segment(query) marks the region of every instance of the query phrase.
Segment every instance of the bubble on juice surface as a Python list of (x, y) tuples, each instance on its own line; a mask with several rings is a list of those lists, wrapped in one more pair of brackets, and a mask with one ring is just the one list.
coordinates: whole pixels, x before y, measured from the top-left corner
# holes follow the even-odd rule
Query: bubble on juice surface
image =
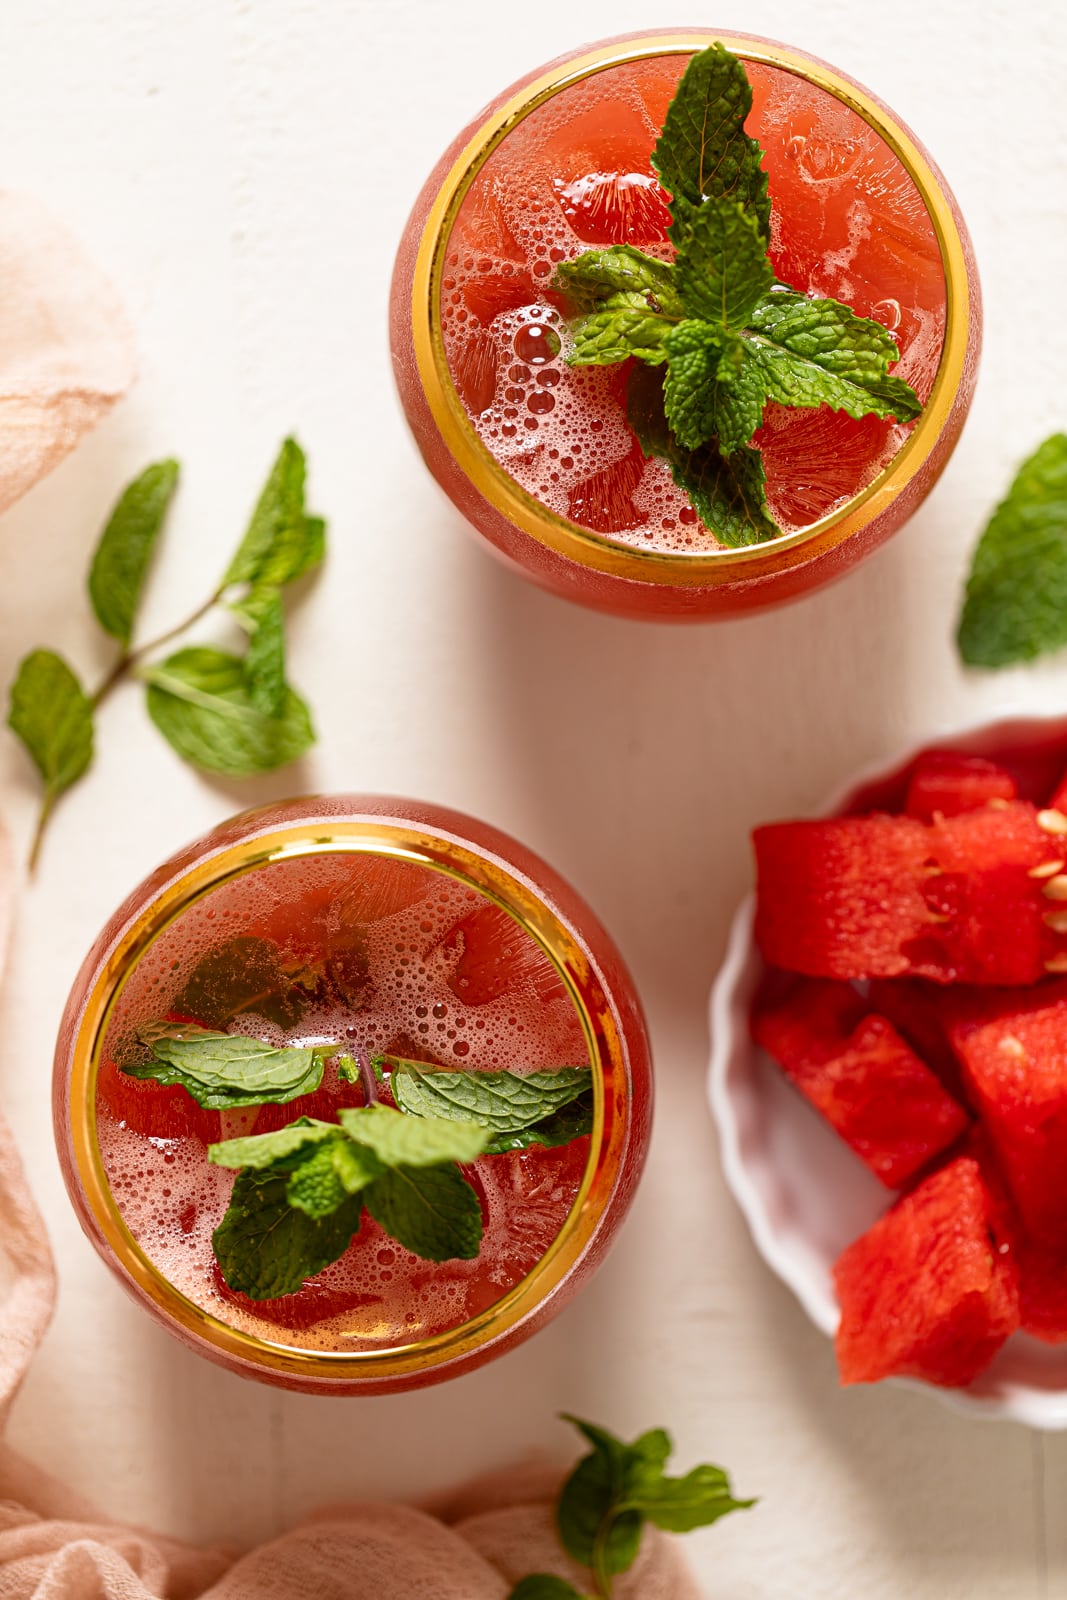
[[(469, 190), (452, 229), (441, 301), (445, 352), (477, 432), (490, 452), (522, 487), (556, 514), (613, 540), (666, 550), (699, 551), (718, 547), (661, 462), (640, 459), (625, 416), (624, 369), (574, 369), (562, 361), (550, 405), (538, 390), (535, 364), (516, 359), (515, 339), (531, 328), (552, 328), (568, 346), (564, 300), (549, 287), (555, 266), (595, 246), (629, 241), (653, 254), (668, 257), (662, 195), (648, 158), (687, 57), (671, 57), (613, 67), (569, 88), (522, 120), (490, 156)], [(921, 197), (896, 155), (857, 113), (786, 71), (747, 62), (755, 104), (748, 126), (763, 143), (773, 203), (771, 256), (782, 278), (808, 293), (836, 297), (891, 329), (902, 353), (895, 370), (926, 399), (934, 382), (945, 333), (945, 287), (936, 236)], [(807, 526), (861, 490), (894, 455), (909, 431), (893, 424), (858, 431), (842, 413), (827, 414), (814, 426), (808, 413), (773, 410), (765, 419), (767, 435), (788, 445), (766, 460), (771, 506), (786, 533)], [(840, 451), (822, 450), (827, 474), (817, 482), (812, 462), (797, 484), (776, 481), (773, 474), (796, 463), (806, 439), (827, 437), (840, 427)]]
[[(277, 1043), (309, 1044), (357, 1036), (369, 1053), (405, 1054), (449, 1068), (476, 1071), (589, 1064), (580, 1021), (552, 963), (513, 919), (458, 881), (401, 859), (329, 856), (274, 864), (217, 890), (168, 929), (121, 994), (106, 1043), (109, 1059), (137, 1049), (136, 1025), (156, 1017), (203, 957), (206, 941), (234, 924), (271, 944), (289, 981), (303, 986), (300, 1021), (287, 1028), (250, 1012), (233, 1020), (233, 1029)], [(479, 1259), (431, 1265), (388, 1238), (366, 1212), (350, 1250), (297, 1294), (260, 1307), (227, 1289), (214, 1258), (210, 1237), (225, 1213), (235, 1174), (206, 1163), (206, 1142), (284, 1126), (302, 1114), (333, 1120), (340, 1105), (362, 1103), (359, 1086), (341, 1085), (330, 1063), (320, 1092), (288, 1104), (210, 1115), (212, 1126), (159, 1138), (144, 1119), (133, 1126), (120, 1100), (100, 1092), (97, 1127), (110, 1186), (129, 1229), (157, 1268), (192, 1302), (246, 1332), (323, 1350), (385, 1347), (445, 1330), (490, 1307), (534, 1266), (566, 1220), (581, 1181), (588, 1140), (559, 1151), (534, 1151), (481, 1159), (471, 1171), (487, 1223)], [(300, 960), (321, 969), (332, 941), (359, 945), (368, 975), (354, 1010), (299, 972)], [(183, 1092), (133, 1085), (148, 1105)], [(469, 1004), (457, 976), (466, 970), (477, 980)]]

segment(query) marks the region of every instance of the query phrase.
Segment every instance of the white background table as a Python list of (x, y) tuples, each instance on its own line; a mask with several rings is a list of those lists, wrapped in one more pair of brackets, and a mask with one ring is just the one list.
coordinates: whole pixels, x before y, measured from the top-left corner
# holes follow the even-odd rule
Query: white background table
[[(142, 626), (152, 634), (189, 611), (217, 577), (281, 435), (294, 428), (310, 453), (312, 503), (331, 519), (329, 565), (292, 617), (291, 674), (316, 709), (321, 744), (301, 767), (252, 786), (210, 782), (183, 766), (150, 726), (133, 688), (105, 708), (92, 776), (59, 810), (38, 880), (22, 898), (0, 1012), (0, 1095), (19, 1136), (62, 1270), (60, 1311), (14, 1416), (13, 1440), (115, 1513), (197, 1539), (260, 1540), (338, 1494), (410, 1497), (535, 1447), (570, 1450), (556, 1411), (572, 1408), (630, 1433), (661, 1422), (675, 1432), (679, 1464), (720, 1460), (761, 1507), (690, 1539), (690, 1551), (712, 1600), (1054, 1596), (1067, 1592), (1067, 1439), (963, 1419), (932, 1398), (891, 1388), (839, 1392), (830, 1348), (759, 1261), (722, 1182), (705, 1104), (706, 998), (732, 908), (749, 881), (749, 826), (811, 806), (846, 773), (918, 734), (1011, 704), (1063, 710), (1064, 661), (997, 677), (964, 674), (950, 642), (967, 550), (1016, 462), (1064, 419), (1067, 125), (1063, 115), (1067, 28), (1058, 0), (902, 0), (890, 7), (845, 0), (752, 0), (732, 12), (664, 14), (636, 0), (541, 0), (534, 6), (416, 0), (7, 0), (0, 18), (0, 183), (34, 192), (68, 220), (119, 285), (140, 333), (141, 377), (130, 397), (74, 457), (0, 522), (0, 679), (37, 643), (61, 645), (92, 680), (109, 659), (82, 597), (87, 554), (116, 492), (146, 461), (175, 452), (186, 472)], [(597, 1281), (547, 1332), (488, 1370), (420, 1394), (347, 1403), (283, 1394), (229, 1376), (181, 1349), (128, 1302), (78, 1231), (58, 1174), (47, 1105), (53, 1036), (67, 989), (92, 936), (132, 884), (180, 843), (246, 803), (315, 787), (408, 792), (487, 816), (556, 863), (600, 911), (631, 963), (653, 1027), (660, 1098), (651, 1162), (631, 1219)], [(626, 29), (690, 21), (770, 34), (828, 58), (877, 90), (928, 144), (953, 184), (976, 243), (986, 296), (986, 352), (969, 428), (938, 489), (894, 543), (840, 585), (777, 615), (697, 628), (641, 625), (585, 613), (512, 578), (475, 546), (420, 464), (392, 393), (384, 313), (392, 252), (419, 184), (450, 137), (495, 91), (563, 49)], [(8, 736), (0, 737), (0, 805), (22, 843), (36, 800), (26, 761)]]

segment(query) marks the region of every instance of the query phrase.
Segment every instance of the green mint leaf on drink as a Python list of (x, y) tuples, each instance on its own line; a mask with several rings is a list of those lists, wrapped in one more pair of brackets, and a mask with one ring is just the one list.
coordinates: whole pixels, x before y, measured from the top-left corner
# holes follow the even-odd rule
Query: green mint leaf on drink
[(166, 459), (147, 468), (123, 491), (99, 540), (89, 572), (88, 589), (93, 609), (100, 626), (127, 651), (131, 643), (133, 629), (149, 565), (179, 479), (179, 462)]
[(593, 1571), (599, 1595), (611, 1595), (612, 1579), (630, 1568), (637, 1556), (644, 1524), (648, 1521), (669, 1532), (685, 1532), (712, 1524), (727, 1513), (752, 1506), (755, 1502), (733, 1498), (727, 1475), (718, 1467), (703, 1464), (680, 1478), (669, 1477), (664, 1470), (673, 1448), (668, 1434), (662, 1429), (650, 1430), (628, 1445), (606, 1430), (574, 1417), (567, 1417), (593, 1447), (567, 1478), (558, 1501), (556, 1520), (561, 1543), (570, 1556)]
[(325, 548), (325, 523), (319, 518), (307, 515), (305, 507), (306, 457), (294, 438), (284, 440), (252, 514), (248, 528), (224, 576), (222, 588), (243, 584), (281, 588), (321, 563)]
[(151, 1053), (148, 1061), (121, 1063), (121, 1071), (130, 1077), (185, 1089), (202, 1108), (225, 1110), (271, 1103), (281, 1105), (316, 1090), (321, 1084), (325, 1060), (331, 1048), (272, 1047), (242, 1034), (227, 1034), (184, 1023), (153, 1023), (138, 1029), (139, 1038)]
[(474, 1122), (498, 1135), (527, 1129), (591, 1092), (592, 1070), (586, 1067), (566, 1067), (526, 1074), (515, 1072), (450, 1072), (393, 1056), (383, 1059), (392, 1067), (391, 1090), (399, 1108), (420, 1118), (457, 1119)]
[(272, 1299), (298, 1292), (305, 1282), (343, 1255), (361, 1224), (362, 1204), (358, 1196), (346, 1199), (333, 1213), (315, 1218), (289, 1201), (289, 1177), (269, 1170), (243, 1170), (236, 1179), (227, 1213), (213, 1235), (213, 1249), (227, 1286), (255, 1300)]
[(187, 647), (141, 673), (147, 684), (147, 708), (152, 721), (178, 754), (193, 766), (227, 777), (245, 777), (270, 771), (295, 761), (313, 745), (315, 736), (308, 706), (292, 688), (284, 688), (280, 715), (269, 715), (255, 703), (243, 662), (237, 657), (212, 647)]
[(507, 1600), (585, 1600), (581, 1592), (566, 1580), (547, 1574), (539, 1573), (523, 1578), (510, 1592)]
[(419, 1166), (398, 1165), (385, 1173), (366, 1189), (364, 1199), (368, 1211), (381, 1227), (404, 1247), (424, 1259), (437, 1263), (450, 1259), (477, 1259), (484, 1228), (480, 1204), (472, 1186), (455, 1165)]
[[(215, 1234), (217, 1257), (227, 1283), (256, 1300), (297, 1291), (303, 1282), (344, 1253), (358, 1226), (363, 1205), (390, 1237), (425, 1260), (475, 1259), (479, 1252), (483, 1227), (479, 1198), (457, 1163), (474, 1161), (485, 1149), (489, 1132), (468, 1122), (413, 1119), (390, 1107), (377, 1103), (342, 1111), (336, 1124), (303, 1118), (276, 1132), (239, 1137), (210, 1146), (207, 1158), (216, 1165), (241, 1169), (226, 1216)], [(283, 1251), (271, 1253), (268, 1273), (245, 1257), (263, 1234), (268, 1213), (283, 1234)], [(293, 1224), (287, 1211), (299, 1212), (301, 1220)], [(290, 1287), (278, 1288), (281, 1273)]]
[(753, 311), (776, 279), (756, 219), (734, 201), (722, 198), (709, 199), (696, 206), (677, 196), (673, 203), (669, 234), (675, 249), (674, 273), (680, 298), (688, 316), (701, 319), (713, 327), (739, 330), (745, 328)]
[(702, 521), (723, 543), (735, 547), (748, 546), (776, 536), (779, 531), (767, 506), (764, 469), (760, 452), (745, 445), (726, 456), (713, 439), (692, 449), (680, 443), (670, 428), (665, 407), (665, 383), (661, 371), (639, 364), (631, 372), (627, 387), (627, 418), (645, 455), (664, 458), (676, 484), (686, 492)]
[(627, 417), (645, 455), (662, 458), (706, 527), (726, 546), (745, 546), (776, 537), (781, 533), (768, 507), (762, 462), (752, 444), (768, 403), (807, 409), (825, 406), (854, 418), (870, 415), (909, 424), (921, 413), (921, 402), (908, 384), (888, 371), (900, 350), (883, 327), (834, 301), (810, 298), (778, 282), (769, 254), (771, 208), (760, 146), (743, 131), (753, 98), (742, 63), (717, 43), (692, 57), (668, 111), (652, 163), (671, 196), (669, 236), (676, 255), (667, 263), (626, 245), (589, 251), (557, 267), (551, 287), (568, 298), (574, 313), (567, 359), (574, 367), (638, 362), (637, 369), (667, 367), (656, 383), (631, 385)]
[(594, 1122), (594, 1099), (592, 1088), (559, 1110), (530, 1125), (514, 1131), (494, 1134), (485, 1148), (485, 1154), (498, 1154), (513, 1150), (526, 1149), (536, 1146), (555, 1149), (592, 1133)]
[(42, 805), (31, 857), (31, 868), (35, 862), (44, 826), (57, 798), (86, 772), (92, 761), (94, 742), (94, 707), (71, 668), (58, 654), (48, 650), (35, 650), (22, 661), (10, 691), (8, 725), (18, 737), (39, 772), (44, 788)]
[(619, 295), (640, 295), (649, 310), (670, 320), (679, 320), (684, 314), (672, 265), (652, 257), (630, 245), (615, 245), (584, 253), (574, 261), (561, 263), (556, 270), (554, 282), (578, 311), (591, 312)]
[(210, 1145), (207, 1158), (213, 1164), (236, 1170), (246, 1168), (258, 1170), (272, 1169), (276, 1171), (291, 1170), (309, 1157), (316, 1146), (326, 1141), (337, 1141), (338, 1124), (302, 1117), (283, 1128), (262, 1134), (242, 1136)]
[(769, 239), (771, 209), (767, 176), (761, 166), (762, 152), (758, 143), (744, 132), (744, 123), (752, 108), (752, 91), (742, 62), (717, 42), (692, 58), (671, 102), (651, 162), (670, 195), (696, 205), (707, 199), (731, 199), (752, 215), (765, 242)]
[(1067, 433), (1050, 435), (1021, 466), (1004, 499), (998, 504), (975, 549), (957, 635), (959, 653), (966, 665), (995, 668), (1026, 661), (1067, 644)]
[(667, 360), (664, 339), (674, 324), (649, 309), (643, 297), (638, 294), (618, 294), (607, 300), (602, 307), (576, 324), (572, 330), (573, 344), (569, 359), (572, 366), (596, 366), (617, 364), (633, 356), (654, 365)]
[(443, 1161), (470, 1163), (483, 1153), (488, 1137), (488, 1129), (471, 1121), (450, 1120), (438, 1117), (410, 1117), (381, 1103), (362, 1107), (342, 1110), (339, 1114), (340, 1124), (352, 1140), (371, 1150), (385, 1166), (431, 1167)]

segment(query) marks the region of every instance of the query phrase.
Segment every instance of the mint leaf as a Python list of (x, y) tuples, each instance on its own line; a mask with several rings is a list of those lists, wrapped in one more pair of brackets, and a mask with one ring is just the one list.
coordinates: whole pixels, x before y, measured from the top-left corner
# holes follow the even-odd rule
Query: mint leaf
[(686, 492), (702, 521), (723, 544), (733, 547), (746, 546), (779, 536), (779, 531), (766, 504), (765, 475), (759, 451), (744, 446), (726, 457), (711, 443), (690, 451), (674, 438), (667, 421), (661, 373), (642, 365), (632, 371), (627, 388), (627, 417), (645, 455), (664, 458), (677, 485)]
[(211, 1144), (207, 1151), (208, 1161), (222, 1167), (236, 1169), (248, 1168), (260, 1170), (290, 1170), (294, 1157), (299, 1162), (307, 1158), (315, 1146), (338, 1137), (337, 1124), (305, 1118), (301, 1118), (281, 1129), (258, 1135), (249, 1135)]
[[(744, 353), (742, 342), (736, 335), (699, 320), (685, 320), (671, 330), (664, 342), (669, 362), (663, 390), (663, 401), (666, 420), (678, 444), (689, 450), (697, 449), (717, 432), (720, 386), (736, 387), (740, 364)], [(729, 454), (732, 447), (720, 438), (721, 453)], [(739, 442), (743, 444), (755, 429), (750, 429)]]
[(355, 1145), (338, 1133), (334, 1139), (320, 1144), (292, 1171), (287, 1192), (289, 1203), (313, 1217), (323, 1217), (337, 1210), (350, 1196), (358, 1193), (383, 1173), (383, 1167), (371, 1151)]
[(250, 702), (255, 709), (271, 719), (283, 716), (286, 698), (284, 617), (280, 589), (268, 586), (260, 586), (250, 591), (244, 598), (233, 603), (230, 609), (249, 633), (250, 639), (244, 662), (244, 676)]
[(769, 242), (771, 208), (767, 190), (767, 177), (760, 167), (762, 152), (757, 142), (746, 135), (742, 126), (752, 107), (752, 92), (742, 63), (718, 42), (693, 56), (677, 88), (652, 157), (652, 165), (676, 202), (681, 198), (696, 206), (708, 198), (730, 198), (754, 215), (764, 243)]
[(567, 359), (571, 366), (607, 365), (619, 363), (633, 356), (654, 365), (667, 360), (663, 340), (673, 324), (648, 309), (643, 296), (619, 294), (606, 301), (601, 309), (578, 322), (572, 328), (573, 345)]
[(570, 298), (576, 310), (588, 313), (619, 295), (641, 296), (647, 310), (671, 318), (680, 318), (684, 312), (674, 280), (673, 264), (648, 256), (631, 245), (615, 245), (602, 249), (587, 251), (573, 261), (560, 263), (554, 275), (551, 287)]
[(594, 1121), (594, 1103), (592, 1090), (590, 1090), (558, 1111), (533, 1124), (513, 1132), (494, 1134), (483, 1154), (491, 1155), (538, 1145), (545, 1147), (560, 1147), (591, 1133)]
[(305, 1282), (344, 1254), (360, 1225), (362, 1206), (359, 1196), (347, 1199), (328, 1216), (316, 1218), (289, 1203), (288, 1178), (284, 1173), (246, 1171), (237, 1176), (226, 1215), (213, 1235), (213, 1248), (224, 1278), (229, 1287), (255, 1300), (271, 1299), (299, 1291)]
[(757, 219), (731, 199), (710, 199), (696, 206), (679, 197), (674, 202), (670, 236), (676, 248), (675, 279), (686, 313), (716, 326), (739, 329), (746, 325), (752, 312), (773, 284), (775, 277)]
[(120, 1070), (131, 1077), (184, 1088), (202, 1108), (225, 1109), (270, 1103), (283, 1104), (317, 1089), (322, 1081), (324, 1061), (329, 1049), (288, 1047), (277, 1049), (245, 1036), (219, 1033), (190, 1024), (152, 1023), (139, 1028), (138, 1035), (153, 1053), (148, 1063), (120, 1064)]
[(387, 1166), (431, 1167), (443, 1161), (472, 1162), (483, 1152), (488, 1139), (487, 1130), (471, 1122), (433, 1118), (409, 1118), (391, 1107), (377, 1104), (339, 1112), (340, 1124), (352, 1139), (370, 1149)]
[(253, 1013), (287, 1030), (297, 1024), (308, 1009), (310, 997), (302, 985), (283, 969), (281, 949), (270, 941), (242, 934), (205, 953), (171, 1003), (172, 1012), (197, 1017), (204, 1026), (219, 1028), (241, 1014)]
[(322, 560), (325, 548), (325, 523), (320, 519), (306, 516), (304, 505), (306, 463), (304, 452), (292, 437), (283, 442), (253, 513), (245, 535), (223, 579), (223, 589), (238, 583), (281, 587), (296, 579)]
[(662, 1477), (646, 1484), (635, 1483), (630, 1486), (629, 1497), (642, 1516), (664, 1531), (682, 1533), (709, 1525), (733, 1511), (750, 1508), (756, 1503), (753, 1499), (738, 1500), (731, 1495), (728, 1475), (716, 1466), (702, 1464), (681, 1478)]
[(290, 687), (285, 690), (281, 716), (269, 717), (253, 703), (242, 662), (232, 655), (209, 647), (188, 647), (144, 671), (149, 716), (180, 757), (205, 770), (227, 776), (244, 776), (270, 771), (298, 759), (314, 742), (315, 736), (306, 704)]
[(180, 469), (178, 462), (170, 458), (150, 466), (126, 487), (114, 508), (94, 553), (88, 579), (88, 590), (94, 613), (102, 628), (119, 641), (124, 650), (128, 648), (150, 560), (178, 481)]
[(569, 1555), (595, 1572), (604, 1590), (606, 1579), (628, 1570), (639, 1551), (643, 1517), (634, 1509), (621, 1509), (625, 1488), (626, 1449), (610, 1434), (569, 1417), (593, 1444), (593, 1452), (581, 1460), (565, 1482), (557, 1506), (556, 1519), (560, 1540)]
[(426, 1260), (475, 1259), (479, 1253), (483, 1229), (481, 1208), (475, 1191), (455, 1165), (415, 1166), (399, 1165), (384, 1173), (363, 1191), (363, 1199), (370, 1214), (400, 1244)]
[(748, 322), (751, 331), (761, 334), (779, 346), (861, 386), (885, 376), (889, 363), (898, 359), (899, 349), (889, 332), (877, 321), (858, 317), (850, 308), (831, 299), (813, 298), (779, 286), (770, 291), (755, 307)]
[(60, 656), (50, 650), (36, 650), (23, 659), (10, 690), (8, 724), (27, 750), (44, 782), (46, 812), (59, 794), (76, 782), (90, 766), (93, 754), (93, 706), (72, 670)]
[(583, 1596), (568, 1581), (549, 1574), (533, 1574), (521, 1580), (510, 1592), (507, 1600), (583, 1600)]
[(567, 1067), (525, 1074), (514, 1072), (455, 1072), (433, 1069), (406, 1059), (385, 1057), (393, 1069), (390, 1088), (399, 1108), (422, 1118), (457, 1119), (473, 1123), (497, 1133), (512, 1133), (532, 1126), (590, 1091), (592, 1074), (588, 1067)]
[(957, 636), (960, 655), (967, 665), (995, 668), (1030, 659), (1067, 644), (1067, 434), (1057, 432), (1044, 441), (1020, 468), (1007, 493), (988, 522), (975, 551)]

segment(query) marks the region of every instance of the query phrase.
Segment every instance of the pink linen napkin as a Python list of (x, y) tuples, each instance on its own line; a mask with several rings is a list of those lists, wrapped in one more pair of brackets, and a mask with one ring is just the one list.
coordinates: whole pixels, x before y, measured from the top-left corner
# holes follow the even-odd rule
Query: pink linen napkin
[(70, 232), (41, 205), (25, 196), (0, 190), (0, 514), (61, 461), (127, 390), (134, 375), (134, 340), (125, 314), (113, 287)]

